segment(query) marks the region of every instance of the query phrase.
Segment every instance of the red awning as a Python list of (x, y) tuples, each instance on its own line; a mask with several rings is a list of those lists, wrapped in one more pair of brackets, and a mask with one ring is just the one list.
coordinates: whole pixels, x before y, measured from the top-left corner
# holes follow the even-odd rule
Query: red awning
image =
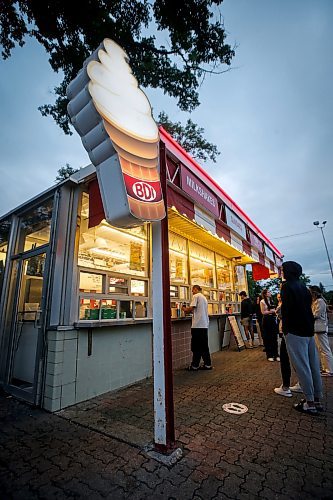
[(169, 208), (173, 206), (177, 209), (180, 214), (184, 214), (191, 220), (195, 219), (194, 203), (175, 191), (168, 185), (167, 188), (167, 204)]
[(257, 281), (270, 278), (270, 270), (266, 267), (259, 263), (255, 263), (253, 264), (252, 265), (252, 276), (255, 281)]
[(216, 227), (216, 233), (218, 236), (223, 238), (230, 243), (231, 243), (231, 238), (230, 231), (225, 224), (217, 220), (215, 221)]
[(89, 228), (97, 226), (105, 217), (100, 191), (97, 179), (90, 182), (88, 187), (89, 195), (89, 219), (88, 226)]

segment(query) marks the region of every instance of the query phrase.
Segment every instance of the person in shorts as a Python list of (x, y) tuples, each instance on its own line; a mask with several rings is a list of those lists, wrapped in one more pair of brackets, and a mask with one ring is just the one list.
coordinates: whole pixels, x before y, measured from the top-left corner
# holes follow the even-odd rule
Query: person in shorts
[(245, 334), (247, 341), (246, 348), (252, 348), (257, 346), (254, 346), (254, 334), (252, 324), (253, 308), (251, 300), (247, 297), (247, 293), (244, 291), (240, 291), (239, 295), (241, 299), (241, 323), (244, 329)]

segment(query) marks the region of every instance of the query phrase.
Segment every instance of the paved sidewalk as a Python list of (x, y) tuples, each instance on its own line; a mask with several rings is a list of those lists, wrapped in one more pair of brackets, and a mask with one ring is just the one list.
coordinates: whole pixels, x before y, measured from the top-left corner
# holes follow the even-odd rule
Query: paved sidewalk
[[(280, 385), (279, 364), (267, 362), (260, 348), (240, 352), (224, 351), (213, 355), (214, 370), (195, 372), (176, 371), (174, 381), (176, 431), (177, 445), (183, 449), (183, 458), (170, 468), (156, 461), (145, 452), (145, 446), (151, 444), (153, 436), (152, 382), (147, 381), (117, 392), (110, 393), (51, 415), (4, 396), (0, 396), (0, 499), (74, 499), (78, 498), (143, 499), (205, 500), (210, 499), (333, 499), (333, 379), (323, 379), (325, 413), (317, 417), (300, 414), (291, 407), (302, 395), (286, 398), (274, 394), (273, 388)], [(222, 410), (223, 403), (240, 402), (248, 407), (248, 412), (241, 415), (228, 414)]]

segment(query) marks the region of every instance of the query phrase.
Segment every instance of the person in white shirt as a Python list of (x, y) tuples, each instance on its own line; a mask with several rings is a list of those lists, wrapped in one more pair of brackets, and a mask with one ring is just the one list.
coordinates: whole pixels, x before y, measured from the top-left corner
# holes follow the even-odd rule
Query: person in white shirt
[[(208, 330), (209, 322), (207, 298), (201, 293), (202, 289), (199, 285), (194, 285), (192, 288), (193, 297), (189, 307), (183, 306), (182, 310), (186, 313), (192, 313), (191, 338), (192, 363), (188, 368), (189, 371), (197, 371), (199, 368), (207, 370), (212, 370), (211, 358), (208, 343)], [(200, 366), (201, 357), (203, 360), (203, 365), (201, 368)]]

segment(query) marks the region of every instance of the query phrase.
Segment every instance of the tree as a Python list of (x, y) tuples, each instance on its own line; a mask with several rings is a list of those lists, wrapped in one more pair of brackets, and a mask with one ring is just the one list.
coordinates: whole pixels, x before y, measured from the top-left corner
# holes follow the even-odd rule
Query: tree
[(71, 167), (67, 162), (65, 166), (66, 167), (61, 167), (58, 171), (57, 170), (58, 174), (55, 180), (56, 183), (60, 182), (68, 178), (73, 174), (79, 170), (80, 169), (75, 169)]
[(158, 121), (175, 140), (189, 153), (199, 160), (205, 160), (209, 158), (216, 163), (216, 158), (220, 153), (217, 149), (217, 147), (204, 139), (203, 135), (204, 129), (195, 124), (191, 119), (188, 119), (184, 127), (180, 122), (172, 122), (165, 112), (161, 112), (158, 117)]
[(131, 67), (140, 84), (144, 87), (160, 88), (167, 94), (176, 98), (181, 110), (191, 111), (199, 105), (198, 89), (207, 73), (221, 73), (228, 70), (235, 51), (227, 42), (223, 21), (218, 9), (224, 0), (183, 0), (179, 2), (164, 0), (81, 0), (79, 4), (65, 0), (0, 0), (0, 41), (3, 59), (10, 57), (12, 49), (18, 45), (23, 47), (26, 37), (33, 37), (44, 47), (49, 56), (50, 65), (55, 72), (63, 71), (64, 76), (63, 81), (55, 89), (56, 103), (43, 105), (39, 109), (44, 116), (50, 115), (67, 135), (71, 133), (67, 111), (66, 87), (82, 67), (83, 62), (98, 46), (105, 37), (111, 37), (125, 49), (131, 61)]
[(311, 281), (310, 277), (306, 275), (304, 273), (302, 274), (301, 275), (299, 279), (307, 286), (309, 286), (311, 282)]
[(260, 296), (264, 289), (268, 289), (271, 293), (274, 298), (279, 291), (281, 284), (281, 278), (275, 278), (264, 280), (257, 281), (253, 280), (252, 273), (251, 271), (247, 271), (248, 286), (250, 298), (254, 301), (259, 294)]

